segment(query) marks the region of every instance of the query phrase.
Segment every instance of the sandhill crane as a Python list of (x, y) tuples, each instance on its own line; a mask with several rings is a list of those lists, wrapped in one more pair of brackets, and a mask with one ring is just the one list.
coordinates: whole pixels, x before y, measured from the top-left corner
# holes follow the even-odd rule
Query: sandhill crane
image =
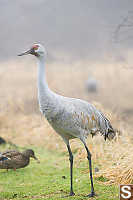
[(98, 110), (94, 106), (87, 102), (79, 99), (65, 97), (57, 94), (52, 91), (48, 86), (46, 79), (45, 70), (45, 64), (46, 52), (44, 47), (40, 44), (34, 44), (29, 50), (23, 53), (19, 54), (19, 56), (30, 54), (35, 55), (37, 59), (38, 65), (38, 95), (40, 110), (45, 117), (53, 128), (63, 139), (67, 147), (69, 153), (70, 167), (70, 196), (74, 196), (73, 187), (73, 155), (70, 146), (69, 141), (70, 139), (79, 138), (84, 145), (87, 152), (87, 156), (89, 163), (89, 169), (91, 184), (91, 193), (87, 197), (92, 197), (95, 195), (93, 183), (92, 169), (91, 158), (91, 154), (86, 144), (86, 139), (89, 134), (95, 135), (99, 131), (104, 137), (106, 141), (106, 138), (112, 139), (115, 135), (115, 133), (108, 119)]
[(97, 80), (90, 76), (88, 76), (88, 78), (86, 82), (86, 88), (88, 92), (93, 92), (93, 93), (97, 92), (98, 86)]

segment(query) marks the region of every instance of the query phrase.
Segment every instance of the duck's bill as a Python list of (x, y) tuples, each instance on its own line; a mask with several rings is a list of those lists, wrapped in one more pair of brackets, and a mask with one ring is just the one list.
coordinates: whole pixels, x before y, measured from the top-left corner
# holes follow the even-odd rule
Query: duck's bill
[(38, 162), (36, 163), (40, 163), (40, 162), (36, 156), (32, 157)]
[(20, 56), (27, 55), (32, 53), (32, 52), (31, 48), (30, 50), (24, 52), (20, 54), (17, 55)]

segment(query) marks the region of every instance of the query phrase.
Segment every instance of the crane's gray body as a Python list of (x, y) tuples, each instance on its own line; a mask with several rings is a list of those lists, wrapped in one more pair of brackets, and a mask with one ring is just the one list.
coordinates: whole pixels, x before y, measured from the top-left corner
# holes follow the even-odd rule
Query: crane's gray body
[(56, 132), (62, 137), (66, 144), (68, 144), (69, 140), (74, 138), (78, 138), (85, 142), (86, 137), (87, 138), (88, 134), (92, 134), (93, 136), (96, 132), (100, 131), (99, 132), (106, 137), (109, 133), (112, 138), (114, 136), (114, 132), (112, 127), (108, 119), (98, 110), (92, 105), (85, 101), (78, 99), (65, 97), (57, 94), (52, 91), (49, 89), (44, 75), (45, 74), (45, 70), (44, 64), (41, 59), (39, 59), (38, 68), (39, 66), (38, 77), (38, 96), (40, 108), (41, 111)]

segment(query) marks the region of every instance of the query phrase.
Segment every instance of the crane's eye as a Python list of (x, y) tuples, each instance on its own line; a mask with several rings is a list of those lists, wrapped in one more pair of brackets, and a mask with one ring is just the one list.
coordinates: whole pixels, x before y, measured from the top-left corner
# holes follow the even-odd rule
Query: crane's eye
[(34, 50), (38, 50), (39, 46), (38, 45), (34, 45), (33, 48)]

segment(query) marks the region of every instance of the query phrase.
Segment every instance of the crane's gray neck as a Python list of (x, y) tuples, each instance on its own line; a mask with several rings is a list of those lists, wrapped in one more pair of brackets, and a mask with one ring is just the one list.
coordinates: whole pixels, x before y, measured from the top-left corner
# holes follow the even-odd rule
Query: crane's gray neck
[(48, 106), (53, 104), (53, 93), (49, 88), (46, 80), (45, 65), (45, 58), (43, 57), (38, 57), (38, 96), (39, 104), (41, 112), (43, 112), (45, 114), (47, 113), (48, 107)]
[(48, 85), (46, 80), (45, 65), (45, 57), (38, 57), (38, 89), (41, 90), (45, 91), (44, 90), (46, 91), (49, 90)]

